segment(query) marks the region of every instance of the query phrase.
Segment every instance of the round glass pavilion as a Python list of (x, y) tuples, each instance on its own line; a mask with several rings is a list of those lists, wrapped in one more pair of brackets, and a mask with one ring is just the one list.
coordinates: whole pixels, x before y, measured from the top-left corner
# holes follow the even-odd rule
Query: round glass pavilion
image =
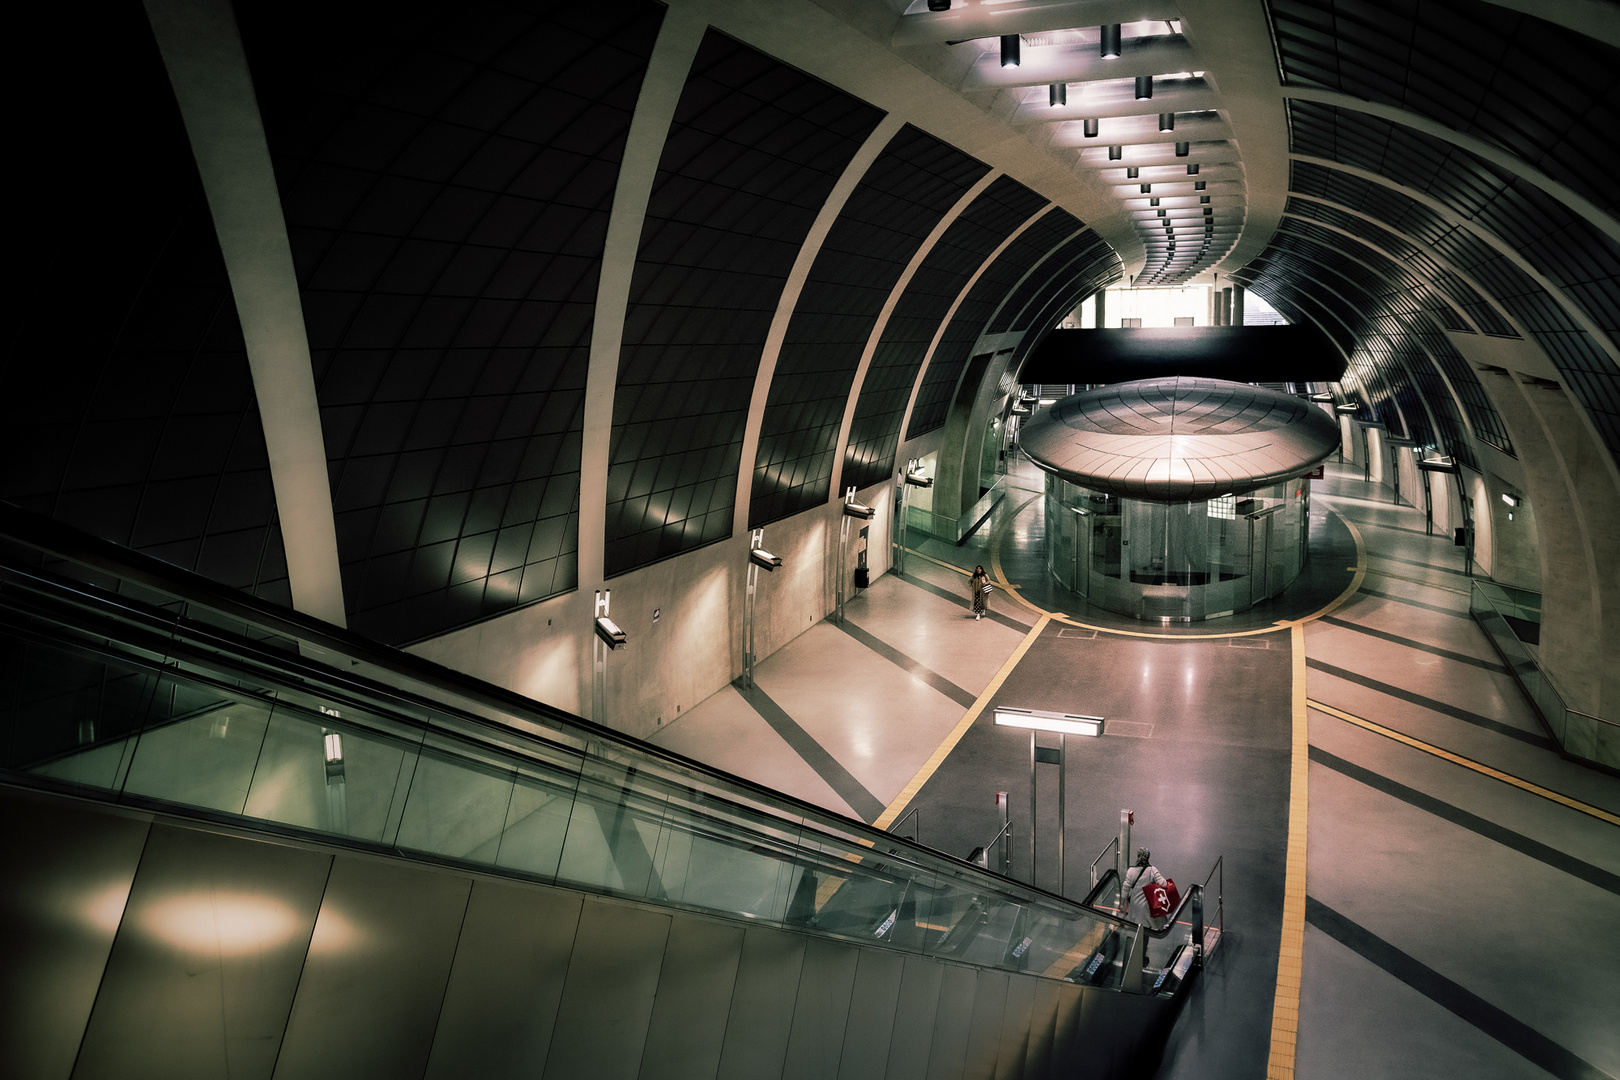
[(1284, 591), (1304, 566), (1308, 538), (1309, 482), (1300, 478), (1338, 447), (1338, 427), (1321, 410), (1298, 398), (1248, 385), (1207, 379), (1170, 378), (1114, 385), (1065, 398), (1032, 420), (1021, 440), (1024, 450), (1047, 474), (1045, 499), (1047, 568), (1065, 587), (1106, 610), (1154, 621), (1192, 621), (1235, 613)]

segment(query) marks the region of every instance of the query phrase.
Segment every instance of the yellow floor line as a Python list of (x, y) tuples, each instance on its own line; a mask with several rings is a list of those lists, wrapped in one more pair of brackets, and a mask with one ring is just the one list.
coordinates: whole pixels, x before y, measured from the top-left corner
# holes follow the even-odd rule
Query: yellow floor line
[(1306, 889), (1308, 804), (1308, 725), (1304, 625), (1299, 621), (1291, 626), (1292, 676), (1292, 727), (1287, 847), (1282, 930), (1267, 1073), (1268, 1080), (1289, 1080), (1293, 1079), (1299, 1026), (1299, 1007), (1302, 973)]
[(1620, 816), (1523, 779), (1371, 721), (1313, 700), (1307, 700), (1308, 707), (1369, 731), (1459, 765), (1611, 824), (1620, 825)]
[(894, 822), (955, 747), (987, 706), (1007, 678), (1051, 620), (1043, 616), (1031, 629), (959, 722), (880, 816), (872, 823), (874, 828), (882, 830)]

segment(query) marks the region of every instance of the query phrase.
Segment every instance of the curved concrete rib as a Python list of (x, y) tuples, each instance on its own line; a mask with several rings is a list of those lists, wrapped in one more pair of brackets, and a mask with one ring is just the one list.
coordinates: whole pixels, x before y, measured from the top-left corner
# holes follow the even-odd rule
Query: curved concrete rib
[(785, 283), (763, 348), (749, 407), (741, 452), (734, 507), (733, 534), (747, 533), (754, 472), (763, 418), (775, 369), (789, 324), (809, 274), (832, 227), (862, 178), (885, 147), (904, 126), (905, 120), (892, 114), (884, 117), (850, 161), (824, 203), (803, 242)]
[(286, 557), (293, 608), (341, 626), (346, 622), (326, 454), (297, 279), (263, 125), (233, 11), (228, 0), (146, 0), (147, 13), (174, 90), (202, 180), (241, 323), (265, 440)]
[[(829, 502), (842, 501), (842, 472), (853, 420), (872, 359), (886, 329), (888, 321), (915, 274), (939, 240), (967, 207), (992, 183), (1003, 174), (997, 169), (992, 169), (964, 193), (936, 224), (918, 248), (896, 281), (872, 329), (859, 361), (844, 412), (836, 445), (834, 460), (838, 479), (829, 492)], [(897, 443), (905, 441), (902, 426)]]
[(708, 25), (702, 6), (684, 5), (667, 9), (642, 84), (617, 179), (604, 248), (595, 307), (584, 409), (578, 528), (578, 580), (581, 593), (604, 579), (606, 498), (612, 428), (613, 406), (628, 299), (648, 203), (666, 138), (691, 65)]

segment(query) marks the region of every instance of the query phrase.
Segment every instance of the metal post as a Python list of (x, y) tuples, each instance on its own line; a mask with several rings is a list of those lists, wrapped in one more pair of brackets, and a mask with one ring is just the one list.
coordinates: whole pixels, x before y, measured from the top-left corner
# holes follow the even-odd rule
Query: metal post
[[(747, 642), (744, 660), (743, 682), (746, 689), (754, 688), (755, 646), (755, 624), (757, 601), (757, 587), (760, 568), (750, 558), (747, 568), (745, 614), (747, 633)], [(763, 529), (756, 529), (752, 534), (750, 541), (750, 551), (761, 548), (763, 544)]]
[(1064, 864), (1065, 820), (1064, 814), (1065, 802), (1066, 751), (1067, 733), (1060, 735), (1060, 748), (1058, 790), (1058, 825), (1057, 852), (1059, 872), (1057, 894), (1063, 896), (1066, 885)]
[(1124, 891), (1124, 881), (1130, 858), (1130, 834), (1134, 816), (1133, 811), (1123, 808), (1120, 812), (1119, 833), (1119, 846), (1116, 856), (1117, 875), (1120, 882), (1122, 909), (1126, 906), (1125, 902), (1127, 898)]
[[(594, 723), (605, 724), (606, 696), (605, 673), (605, 664), (608, 646), (593, 629), (592, 636), (593, 648), (593, 710), (590, 718)], [(609, 615), (611, 590), (597, 590), (595, 596), (595, 605), (593, 619)]]
[(1030, 732), (1030, 789), (1029, 793), (1030, 811), (1029, 843), (1031, 864), (1029, 884), (1038, 885), (1037, 872), (1036, 829), (1036, 731), (1032, 728)]
[(1003, 876), (1010, 877), (1010, 844), (1011, 838), (1010, 809), (1008, 792), (997, 792), (996, 800), (1002, 811), (1002, 870)]
[[(840, 533), (837, 563), (837, 577), (835, 593), (836, 601), (836, 621), (842, 625), (844, 617), (844, 608), (847, 585), (847, 552), (850, 523), (850, 516), (840, 511)], [(853, 485), (845, 490), (844, 503), (853, 502), (856, 489)]]

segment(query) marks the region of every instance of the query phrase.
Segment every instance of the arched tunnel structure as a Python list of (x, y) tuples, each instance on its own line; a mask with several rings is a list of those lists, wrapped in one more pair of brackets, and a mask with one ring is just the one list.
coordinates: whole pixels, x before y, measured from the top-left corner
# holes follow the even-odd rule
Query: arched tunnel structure
[[(933, 520), (967, 520), (997, 477), (996, 431), (1018, 407), (1020, 383), (1110, 383), (1131, 371), (1129, 356), (1092, 371), (1071, 314), (1109, 288), (1209, 286), (1212, 335), (1265, 333), (1242, 325), (1245, 297), (1260, 297), (1322, 351), (1296, 376), (1272, 353), (1261, 379), (1319, 399), (1345, 434), (1343, 459), (1381, 499), (1410, 502), (1440, 461), (1432, 528), (1469, 539), (1469, 575), (1541, 597), (1535, 659), (1570, 711), (1620, 718), (1620, 158), (1620, 13), (1588, 0), (953, 0), (608, 0), (575, 6), (524, 0), (330, 4), (252, 0), (115, 0), (90, 12), (39, 4), (19, 17), (18, 46), (57, 52), (48, 69), (15, 70), (11, 318), (1, 408), (0, 499), (24, 519), (71, 530), (643, 740), (838, 614), (851, 593), (846, 555), (876, 579), (888, 572), (906, 462), (931, 462)], [(783, 561), (756, 616), (746, 554), (758, 529)], [(596, 664), (593, 619), (608, 613), (630, 644)], [(849, 493), (876, 511), (865, 540), (840, 535)], [(852, 810), (884, 827), (885, 795)], [(1612, 903), (1612, 850), (1593, 859)], [(1614, 1071), (1614, 1045), (1580, 1051)]]

